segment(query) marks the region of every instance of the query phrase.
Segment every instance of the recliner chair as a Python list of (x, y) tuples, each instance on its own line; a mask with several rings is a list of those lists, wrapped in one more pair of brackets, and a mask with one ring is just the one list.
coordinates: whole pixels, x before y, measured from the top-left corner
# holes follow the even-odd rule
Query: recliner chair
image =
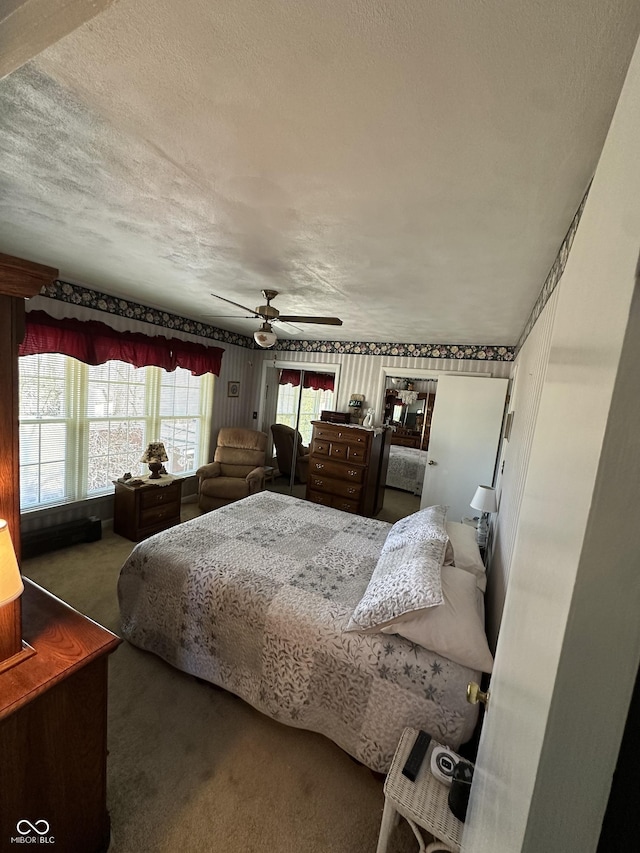
[(218, 435), (218, 440), (213, 462), (200, 467), (195, 474), (199, 477), (198, 496), (198, 504), (202, 510), (209, 511), (263, 490), (265, 485), (265, 472), (264, 467), (268, 437), (266, 433), (254, 430), (238, 428), (221, 428)]
[[(291, 471), (295, 430), (288, 426), (276, 423), (270, 426), (276, 450), (278, 470), (286, 477), (290, 477)], [(295, 476), (299, 482), (306, 483), (308, 478), (309, 448), (304, 446), (300, 433), (298, 432), (298, 441), (296, 451)]]

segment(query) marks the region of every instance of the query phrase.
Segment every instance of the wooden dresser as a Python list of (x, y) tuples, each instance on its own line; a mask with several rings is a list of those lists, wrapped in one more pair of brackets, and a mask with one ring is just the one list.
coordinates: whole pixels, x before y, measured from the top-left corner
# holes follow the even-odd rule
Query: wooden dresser
[(115, 533), (136, 542), (161, 531), (180, 522), (182, 479), (176, 478), (166, 485), (148, 485), (130, 486), (125, 483), (115, 482), (114, 522), (113, 527)]
[(310, 451), (306, 499), (330, 507), (367, 516), (375, 516), (382, 508), (383, 504), (389, 452), (388, 431), (384, 429), (376, 435), (372, 430), (344, 425), (314, 421)]
[(5, 851), (48, 844), (47, 849), (96, 853), (107, 850), (110, 838), (110, 825), (106, 801), (107, 723), (107, 657), (120, 644), (120, 639), (29, 580), (24, 578), (25, 589), (22, 598), (24, 639), (34, 650), (33, 654), (0, 674), (0, 850)]

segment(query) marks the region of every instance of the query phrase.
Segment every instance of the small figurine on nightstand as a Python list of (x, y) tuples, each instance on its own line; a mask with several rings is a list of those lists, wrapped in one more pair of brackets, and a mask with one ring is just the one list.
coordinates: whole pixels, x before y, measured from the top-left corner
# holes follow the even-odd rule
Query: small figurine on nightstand
[(369, 408), (365, 417), (363, 421), (363, 427), (372, 427), (374, 420), (374, 408)]

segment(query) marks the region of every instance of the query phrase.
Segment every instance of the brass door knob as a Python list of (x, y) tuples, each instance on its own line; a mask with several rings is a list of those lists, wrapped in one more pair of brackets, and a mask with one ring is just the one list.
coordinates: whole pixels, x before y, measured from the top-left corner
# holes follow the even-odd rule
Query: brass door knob
[(470, 682), (467, 686), (466, 696), (468, 703), (476, 705), (475, 704), (481, 703), (488, 707), (490, 693), (489, 691), (483, 692), (480, 688), (478, 684), (474, 682)]

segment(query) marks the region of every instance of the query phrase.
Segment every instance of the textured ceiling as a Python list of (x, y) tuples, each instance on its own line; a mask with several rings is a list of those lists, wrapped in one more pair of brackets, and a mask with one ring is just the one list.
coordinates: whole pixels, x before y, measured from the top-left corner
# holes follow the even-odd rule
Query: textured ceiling
[(281, 292), (274, 305), (283, 313), (338, 315), (343, 327), (307, 326), (298, 337), (337, 340), (515, 344), (594, 170), (640, 27), (640, 4), (635, 0), (606, 4), (598, 0), (428, 0), (180, 0), (121, 0), (0, 81), (0, 251), (59, 267), (62, 278), (236, 331), (252, 333), (256, 320), (213, 319), (214, 315), (242, 314), (209, 295), (214, 292), (251, 307), (263, 304), (262, 287)]

